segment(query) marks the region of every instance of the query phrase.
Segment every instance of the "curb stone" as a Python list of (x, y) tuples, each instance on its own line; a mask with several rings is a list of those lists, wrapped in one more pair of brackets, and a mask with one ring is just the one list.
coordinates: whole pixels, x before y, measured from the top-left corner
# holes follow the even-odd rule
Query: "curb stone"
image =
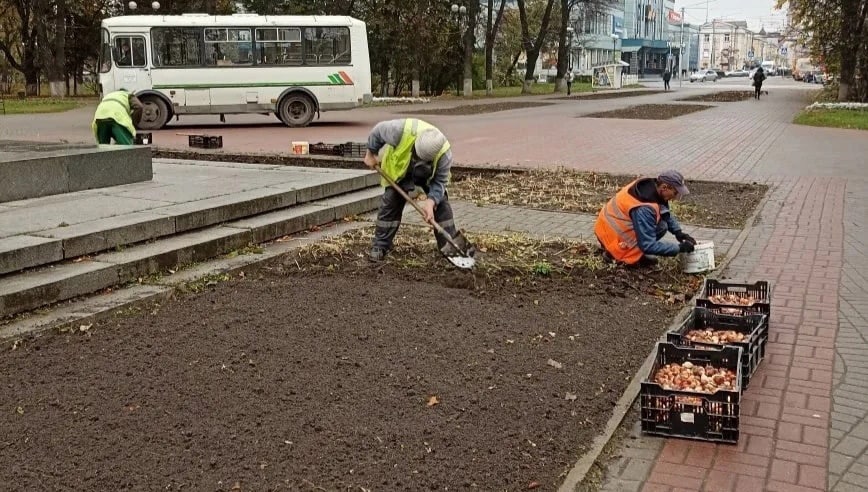
[[(635, 402), (638, 396), (642, 381), (653, 365), (655, 356), (653, 349), (633, 377), (622, 395), (613, 408), (613, 413), (605, 427), (603, 433), (594, 438), (590, 451), (582, 455), (567, 475), (557, 492), (574, 492), (584, 480), (619, 427)], [(738, 253), (755, 225), (756, 219), (770, 198), (772, 189), (769, 188), (763, 198), (745, 222), (746, 226), (741, 231), (728, 250), (725, 258), (715, 270), (705, 277), (714, 279), (720, 277), (727, 266)], [(676, 315), (673, 322), (668, 326), (661, 337), (665, 337), (665, 333), (678, 327), (693, 307), (689, 305), (681, 309)]]

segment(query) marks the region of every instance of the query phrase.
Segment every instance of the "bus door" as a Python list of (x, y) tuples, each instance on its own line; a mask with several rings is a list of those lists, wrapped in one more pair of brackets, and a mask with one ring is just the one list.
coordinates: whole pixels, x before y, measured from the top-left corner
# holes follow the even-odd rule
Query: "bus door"
[(144, 90), (151, 89), (151, 79), (150, 66), (147, 59), (147, 44), (146, 37), (141, 34), (115, 34), (112, 39), (112, 54), (115, 66), (114, 70), (115, 74), (114, 79), (116, 89), (123, 88), (134, 94)]

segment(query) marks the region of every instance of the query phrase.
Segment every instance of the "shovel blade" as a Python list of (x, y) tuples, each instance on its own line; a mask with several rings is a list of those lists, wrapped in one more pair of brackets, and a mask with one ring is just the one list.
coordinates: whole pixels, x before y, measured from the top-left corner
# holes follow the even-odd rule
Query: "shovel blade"
[(457, 248), (448, 242), (441, 248), (441, 253), (455, 266), (461, 269), (472, 269), (475, 264), (475, 257), (476, 249), (466, 238), (460, 230), (452, 239), (455, 244), (459, 247)]

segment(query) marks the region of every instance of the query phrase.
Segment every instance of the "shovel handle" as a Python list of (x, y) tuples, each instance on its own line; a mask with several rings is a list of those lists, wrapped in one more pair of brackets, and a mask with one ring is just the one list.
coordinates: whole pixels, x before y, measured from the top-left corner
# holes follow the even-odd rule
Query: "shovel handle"
[[(425, 219), (425, 212), (416, 202), (416, 200), (412, 199), (405, 190), (404, 190), (390, 177), (383, 172), (379, 165), (375, 165), (374, 168), (391, 186), (396, 191), (408, 202), (412, 205), (421, 216)], [(445, 231), (441, 225), (436, 222), (436, 220), (432, 220), (427, 222), (456, 249), (464, 254), (463, 250), (457, 245), (451, 235)]]

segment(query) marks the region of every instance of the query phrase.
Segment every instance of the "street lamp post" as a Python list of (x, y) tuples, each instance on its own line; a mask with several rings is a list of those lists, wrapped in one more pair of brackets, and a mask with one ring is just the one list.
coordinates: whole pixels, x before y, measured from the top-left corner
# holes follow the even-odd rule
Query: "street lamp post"
[(574, 66), (573, 61), (573, 38), (574, 28), (570, 26), (567, 27), (568, 39), (568, 58), (569, 62), (568, 63), (569, 67), (567, 68), (571, 68)]
[(619, 37), (618, 35), (613, 33), (611, 36), (612, 36), (613, 40), (613, 63), (617, 62), (616, 56), (617, 44)]
[(460, 95), (460, 91), (462, 83), (463, 75), (464, 49), (461, 43), (463, 39), (464, 31), (463, 23), (467, 15), (467, 11), (466, 7), (462, 5), (452, 4), (450, 8), (452, 15), (456, 20), (458, 25), (458, 32), (459, 42), (458, 44), (461, 49), (462, 68), (459, 72), (456, 88), (456, 96)]

